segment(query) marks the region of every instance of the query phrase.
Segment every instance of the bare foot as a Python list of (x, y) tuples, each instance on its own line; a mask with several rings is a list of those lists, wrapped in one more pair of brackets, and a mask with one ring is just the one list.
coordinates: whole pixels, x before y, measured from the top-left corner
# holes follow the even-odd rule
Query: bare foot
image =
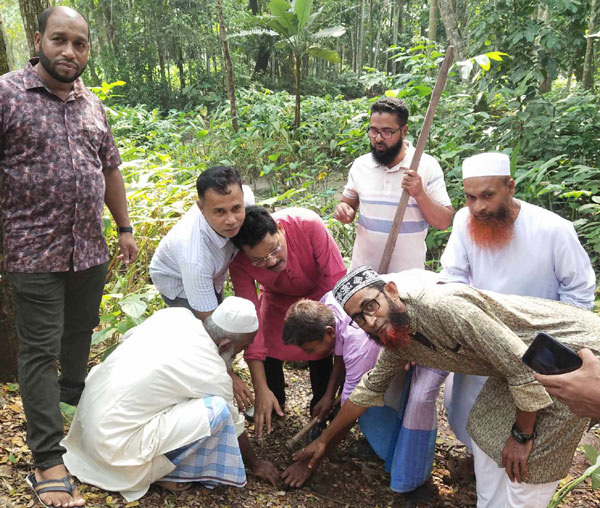
[[(49, 506), (62, 507), (66, 507), (85, 506), (85, 499), (82, 497), (77, 488), (74, 489), (72, 497), (68, 492), (54, 491), (49, 491), (39, 495), (42, 502)], [(37, 482), (52, 480), (60, 480), (69, 475), (69, 473), (63, 464), (60, 464), (44, 470), (37, 468), (35, 470), (35, 478)]]
[(308, 469), (309, 458), (295, 462), (287, 467), (285, 471), (281, 475), (281, 477), (288, 486), (295, 488), (301, 487), (306, 481), (310, 479), (315, 469)]
[(187, 490), (192, 486), (192, 482), (183, 482), (163, 481), (159, 481), (155, 483), (165, 489), (173, 493), (181, 492)]

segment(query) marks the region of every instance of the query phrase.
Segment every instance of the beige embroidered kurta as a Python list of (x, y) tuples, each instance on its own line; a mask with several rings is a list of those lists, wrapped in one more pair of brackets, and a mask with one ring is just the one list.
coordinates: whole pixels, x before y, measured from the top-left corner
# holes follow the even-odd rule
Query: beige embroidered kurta
[(447, 284), (410, 293), (400, 291), (400, 297), (405, 304), (410, 318), (411, 332), (425, 337), (429, 342), (416, 340), (406, 349), (382, 350), (375, 368), (365, 375), (350, 397), (351, 401), (360, 406), (382, 405), (384, 391), (393, 377), (409, 360), (434, 368), (455, 372), (490, 376), (474, 406), (469, 419), (468, 430), (471, 437), (483, 451), (501, 465), (501, 453), (515, 421), (515, 408), (530, 412), (537, 411), (536, 428), (537, 435), (528, 463), (532, 483), (543, 483), (559, 480), (567, 474), (575, 450), (588, 423), (588, 419), (575, 416), (565, 406), (549, 396), (543, 387), (533, 379), (533, 371), (522, 363), (521, 358), (528, 345), (540, 331), (547, 332), (576, 350), (587, 347), (600, 357), (600, 317), (589, 311), (555, 301), (480, 291), (463, 284)]

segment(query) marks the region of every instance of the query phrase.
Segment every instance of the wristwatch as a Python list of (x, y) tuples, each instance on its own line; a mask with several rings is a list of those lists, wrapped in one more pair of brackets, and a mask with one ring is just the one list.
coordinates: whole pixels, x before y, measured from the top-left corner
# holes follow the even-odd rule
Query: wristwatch
[(518, 427), (517, 423), (514, 423), (511, 430), (511, 436), (519, 443), (525, 443), (531, 440), (536, 438), (536, 434), (535, 430), (530, 434), (526, 434)]
[(133, 233), (133, 227), (131, 226), (118, 226), (117, 229), (118, 233)]

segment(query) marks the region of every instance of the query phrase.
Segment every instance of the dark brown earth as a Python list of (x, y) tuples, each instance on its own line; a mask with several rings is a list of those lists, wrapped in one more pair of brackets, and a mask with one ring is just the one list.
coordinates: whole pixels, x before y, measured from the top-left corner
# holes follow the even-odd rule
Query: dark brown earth
[[(389, 478), (382, 463), (366, 463), (350, 457), (347, 452), (347, 445), (343, 443), (335, 460), (326, 460), (308, 485), (298, 490), (286, 490), (282, 481), (277, 489), (258, 480), (249, 473), (248, 485), (242, 489), (223, 487), (208, 491), (199, 485), (177, 496), (154, 487), (140, 500), (129, 504), (117, 493), (111, 493), (86, 485), (80, 486), (90, 506), (158, 508), (187, 507), (225, 508), (268, 507), (310, 508), (317, 507), (354, 508), (382, 508), (403, 506), (403, 497), (389, 490)], [(31, 458), (25, 443), (25, 423), (21, 402), (16, 385), (0, 385), (0, 506), (10, 508), (38, 506), (24, 478), (31, 470)], [(284, 442), (308, 422), (308, 402), (310, 398), (310, 387), (307, 370), (286, 369), (287, 392), (288, 398), (286, 419), (275, 422), (274, 432), (259, 442), (255, 441), (252, 426), (248, 428), (251, 441), (260, 457), (273, 461), (281, 471), (292, 461)], [(476, 507), (474, 483), (454, 484), (446, 467), (448, 456), (462, 452), (463, 448), (449, 430), (442, 411), (440, 411), (440, 425), (432, 481), (436, 491), (434, 507)], [(600, 491), (591, 491), (590, 483), (586, 482), (573, 492), (561, 506), (565, 508), (589, 508), (600, 507)], [(579, 475), (590, 465), (585, 456), (578, 450), (570, 472), (570, 479)], [(597, 427), (584, 437), (584, 444), (591, 444), (600, 449), (600, 428)], [(357, 438), (358, 432), (353, 429), (350, 441)]]

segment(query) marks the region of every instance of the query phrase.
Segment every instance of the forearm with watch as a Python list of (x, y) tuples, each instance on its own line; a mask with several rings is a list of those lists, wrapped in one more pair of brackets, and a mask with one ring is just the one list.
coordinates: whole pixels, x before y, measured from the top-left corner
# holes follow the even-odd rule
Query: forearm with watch
[(511, 434), (507, 440), (502, 453), (502, 464), (511, 482), (515, 482), (529, 481), (529, 474), (527, 461), (534, 444), (535, 435), (535, 425), (537, 412), (526, 412), (516, 408), (516, 420), (511, 430)]
[(528, 412), (522, 411), (517, 408), (516, 411), (516, 420), (511, 432), (511, 436), (519, 443), (525, 443), (536, 438), (535, 430), (535, 425), (537, 412)]

